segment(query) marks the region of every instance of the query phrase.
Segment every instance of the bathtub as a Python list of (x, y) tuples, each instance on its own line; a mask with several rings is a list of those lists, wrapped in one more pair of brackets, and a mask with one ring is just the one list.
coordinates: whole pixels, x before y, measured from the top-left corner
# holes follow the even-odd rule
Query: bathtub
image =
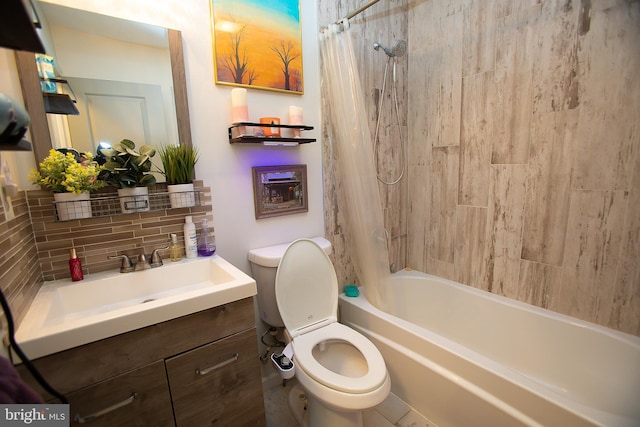
[(390, 315), (370, 305), (362, 287), (360, 296), (355, 298), (340, 295), (340, 321), (364, 334), (378, 347), (385, 359), (392, 381), (392, 392), (438, 426), (581, 426), (585, 425), (620, 426), (640, 426), (640, 338), (625, 334), (423, 273), (404, 270), (392, 275), (391, 284), (393, 288)]

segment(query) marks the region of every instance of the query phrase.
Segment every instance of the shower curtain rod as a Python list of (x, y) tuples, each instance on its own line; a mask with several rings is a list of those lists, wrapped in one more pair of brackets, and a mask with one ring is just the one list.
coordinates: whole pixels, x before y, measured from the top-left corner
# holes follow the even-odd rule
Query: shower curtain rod
[[(380, 1), (381, 0), (372, 0), (372, 1), (346, 15), (343, 19), (345, 18), (350, 19), (361, 13), (367, 9)], [(341, 19), (340, 21), (336, 21), (335, 24), (341, 24)]]

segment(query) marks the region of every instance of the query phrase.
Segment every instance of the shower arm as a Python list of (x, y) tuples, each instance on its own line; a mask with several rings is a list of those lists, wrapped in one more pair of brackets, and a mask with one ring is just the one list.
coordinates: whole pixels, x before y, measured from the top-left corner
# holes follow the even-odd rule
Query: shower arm
[[(357, 9), (348, 14), (343, 18), (350, 19), (361, 13), (367, 9), (380, 1), (381, 0), (373, 0), (358, 9)], [(340, 20), (335, 22), (335, 24), (340, 24), (342, 20), (343, 19)]]

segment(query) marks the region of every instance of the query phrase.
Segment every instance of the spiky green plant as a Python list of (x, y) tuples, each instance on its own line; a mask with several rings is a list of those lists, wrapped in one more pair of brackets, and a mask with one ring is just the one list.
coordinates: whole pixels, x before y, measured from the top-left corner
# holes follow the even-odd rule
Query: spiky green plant
[(183, 184), (191, 183), (193, 179), (195, 165), (198, 160), (198, 153), (196, 148), (182, 144), (180, 145), (170, 145), (161, 147), (158, 151), (163, 165), (166, 181), (168, 185)]
[(113, 144), (111, 148), (100, 148), (101, 154), (105, 156), (106, 161), (98, 178), (105, 181), (110, 185), (116, 188), (127, 188), (142, 187), (155, 184), (156, 178), (151, 174), (152, 164), (151, 158), (155, 155), (156, 151), (154, 148), (148, 145), (143, 145), (136, 151), (134, 142), (124, 138), (120, 143)]

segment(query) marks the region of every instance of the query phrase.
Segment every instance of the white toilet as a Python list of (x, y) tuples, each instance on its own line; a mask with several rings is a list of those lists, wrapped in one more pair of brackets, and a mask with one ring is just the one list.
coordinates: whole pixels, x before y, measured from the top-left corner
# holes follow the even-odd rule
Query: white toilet
[[(278, 266), (275, 281), (275, 296), (278, 310), (291, 341), (289, 347), (295, 367), (295, 375), (307, 395), (310, 426), (362, 426), (362, 411), (377, 405), (387, 397), (390, 390), (390, 382), (385, 363), (378, 349), (363, 334), (337, 322), (338, 284), (334, 268), (324, 249), (329, 242), (324, 239), (298, 239), (286, 247)], [(260, 261), (250, 253), (251, 263)]]

